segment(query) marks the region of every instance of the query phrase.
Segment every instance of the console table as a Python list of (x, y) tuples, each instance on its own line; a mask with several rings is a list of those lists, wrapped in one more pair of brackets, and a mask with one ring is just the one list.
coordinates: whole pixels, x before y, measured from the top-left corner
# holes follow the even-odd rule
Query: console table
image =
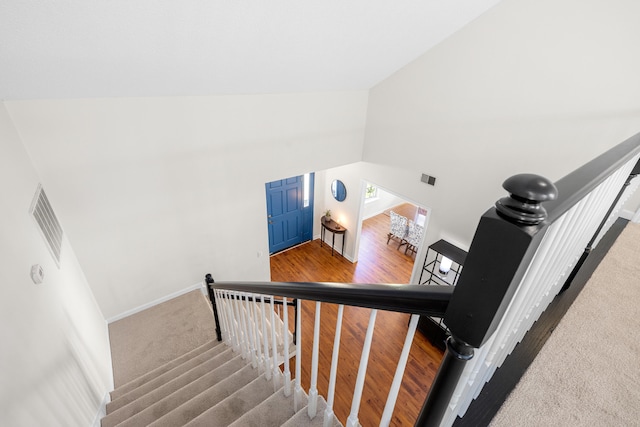
[(321, 221), (321, 248), (323, 244), (326, 231), (333, 233), (332, 240), (332, 255), (333, 257), (335, 242), (335, 238), (336, 234), (342, 235), (342, 246), (341, 255), (344, 256), (345, 232), (348, 230), (331, 219), (327, 220), (325, 216), (322, 216)]
[[(428, 247), (420, 277), (419, 284), (450, 286), (455, 286), (465, 263), (467, 252), (444, 240), (439, 240)], [(417, 329), (435, 346), (444, 352), (446, 347), (445, 342), (449, 333), (448, 329), (441, 318), (425, 316), (420, 316)], [(451, 260), (451, 265), (447, 272), (440, 271), (441, 263), (445, 257)]]

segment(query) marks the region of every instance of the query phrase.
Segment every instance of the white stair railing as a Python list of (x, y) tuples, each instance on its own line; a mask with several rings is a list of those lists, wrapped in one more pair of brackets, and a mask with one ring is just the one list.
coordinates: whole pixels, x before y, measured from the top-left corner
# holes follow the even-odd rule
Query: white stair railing
[[(282, 325), (275, 304), (281, 304), (274, 296), (254, 293), (223, 290), (217, 290), (213, 293), (219, 313), (219, 318), (224, 343), (242, 354), (244, 359), (260, 372), (264, 370), (265, 379), (273, 382), (274, 393), (282, 386), (280, 378), (284, 379), (283, 395), (288, 396), (293, 395), (295, 412), (302, 409), (305, 393), (301, 383), (302, 365), (302, 301), (299, 297), (295, 301), (295, 351), (291, 351), (288, 307), (292, 304), (291, 299), (283, 297), (281, 301)], [(313, 336), (309, 386), (306, 412), (311, 420), (317, 416), (318, 406), (319, 349), (321, 329), (321, 303), (316, 300), (313, 330)], [(377, 310), (371, 312), (363, 346), (356, 382), (351, 404), (351, 411), (346, 425), (352, 427), (359, 425), (358, 414), (362, 397), (368, 362), (370, 355)], [(328, 427), (335, 421), (333, 409), (336, 398), (336, 387), (341, 334), (345, 306), (341, 304), (337, 306), (337, 315), (327, 397), (327, 405), (323, 413), (323, 426)], [(387, 404), (385, 412), (390, 418), (396, 399), (418, 316), (412, 318), (399, 364)], [(295, 379), (291, 382), (290, 358), (295, 355)], [(384, 418), (381, 425), (388, 425)]]

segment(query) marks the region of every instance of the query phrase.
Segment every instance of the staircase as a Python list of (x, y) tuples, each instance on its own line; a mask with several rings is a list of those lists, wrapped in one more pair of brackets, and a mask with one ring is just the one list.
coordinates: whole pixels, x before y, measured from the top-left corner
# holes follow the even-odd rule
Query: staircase
[[(107, 404), (107, 414), (102, 420), (101, 427), (126, 426), (164, 426), (168, 427), (185, 426), (323, 426), (323, 418), (326, 402), (319, 395), (317, 413), (313, 420), (308, 416), (307, 397), (302, 391), (296, 410), (294, 400), (294, 390), (286, 397), (283, 382), (284, 376), (279, 372), (268, 381), (262, 368), (252, 366), (250, 361), (222, 342), (211, 341), (119, 387), (111, 393), (111, 402)], [(334, 417), (328, 426), (342, 426)]]

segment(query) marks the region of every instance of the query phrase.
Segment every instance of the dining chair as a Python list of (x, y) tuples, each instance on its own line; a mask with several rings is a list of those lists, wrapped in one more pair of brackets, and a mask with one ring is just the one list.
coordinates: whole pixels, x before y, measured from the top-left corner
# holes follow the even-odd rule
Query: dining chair
[(407, 218), (398, 214), (393, 211), (390, 211), (390, 232), (388, 233), (388, 237), (387, 244), (389, 244), (391, 238), (396, 238), (400, 240), (398, 247), (398, 249), (404, 244), (406, 243), (405, 238), (407, 234), (407, 225), (408, 221)]

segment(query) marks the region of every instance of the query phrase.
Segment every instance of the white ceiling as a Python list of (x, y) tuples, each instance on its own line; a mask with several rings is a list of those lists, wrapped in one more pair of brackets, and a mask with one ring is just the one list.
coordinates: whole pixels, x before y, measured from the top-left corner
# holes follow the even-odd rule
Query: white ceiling
[(289, 92), (368, 89), (411, 61), (496, 4), (500, 0), (234, 0), (0, 0), (0, 100), (25, 99), (197, 95)]

